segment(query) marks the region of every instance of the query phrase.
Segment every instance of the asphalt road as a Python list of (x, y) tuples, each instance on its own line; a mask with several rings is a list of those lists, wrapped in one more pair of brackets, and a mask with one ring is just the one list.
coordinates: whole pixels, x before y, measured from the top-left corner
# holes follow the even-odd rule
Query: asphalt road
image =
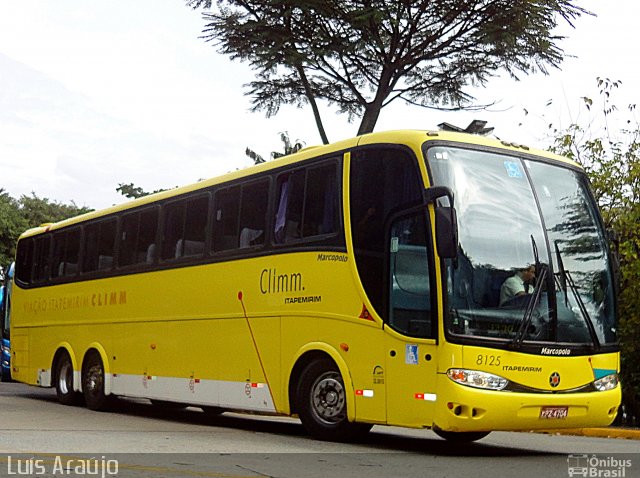
[(69, 407), (58, 404), (53, 390), (36, 388), (16, 383), (0, 383), (0, 476), (77, 476), (98, 475), (104, 478), (111, 476), (154, 477), (347, 477), (352, 478), (380, 476), (397, 477), (504, 477), (567, 477), (571, 470), (575, 476), (601, 476), (640, 477), (640, 441), (550, 434), (495, 432), (475, 444), (455, 445), (444, 441), (430, 431), (376, 426), (365, 439), (357, 443), (345, 444), (316, 441), (308, 437), (297, 420), (286, 418), (270, 418), (227, 413), (215, 418), (206, 417), (200, 409), (168, 410), (154, 406), (144, 400), (118, 400), (110, 412), (93, 412), (81, 407)]

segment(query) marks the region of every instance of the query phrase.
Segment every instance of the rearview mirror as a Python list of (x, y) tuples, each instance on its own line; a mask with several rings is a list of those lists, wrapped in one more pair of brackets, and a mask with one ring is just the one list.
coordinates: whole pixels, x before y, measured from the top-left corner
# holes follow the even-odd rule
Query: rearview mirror
[(457, 214), (455, 208), (451, 207), (446, 207), (440, 206), (435, 209), (436, 242), (438, 253), (441, 258), (450, 259), (457, 257), (458, 243)]
[(436, 244), (439, 256), (446, 259), (452, 259), (457, 257), (458, 241), (457, 214), (454, 205), (454, 195), (450, 188), (443, 186), (436, 186), (426, 189), (425, 196), (428, 202), (435, 202), (438, 198), (447, 197), (449, 201), (449, 206), (435, 206), (435, 212)]

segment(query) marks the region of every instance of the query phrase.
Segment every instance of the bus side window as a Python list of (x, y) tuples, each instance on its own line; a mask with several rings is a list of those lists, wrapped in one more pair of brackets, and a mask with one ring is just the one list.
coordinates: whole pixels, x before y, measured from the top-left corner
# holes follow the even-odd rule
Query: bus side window
[(103, 271), (112, 269), (114, 262), (115, 248), (115, 244), (117, 229), (117, 219), (113, 219), (107, 221), (101, 222), (100, 225), (98, 247), (98, 270)]
[(156, 207), (152, 209), (143, 211), (140, 214), (140, 221), (138, 235), (138, 239), (136, 247), (136, 252), (138, 259), (138, 263), (152, 264), (156, 258), (156, 244), (155, 244), (158, 225), (158, 211)]
[(204, 251), (209, 205), (209, 195), (205, 195), (187, 201), (183, 243), (177, 246), (176, 250), (176, 254), (186, 257), (202, 256)]
[(215, 196), (214, 233), (213, 246), (214, 252), (218, 252), (236, 248), (238, 243), (238, 225), (241, 187), (237, 186), (227, 189), (216, 191)]
[(131, 213), (122, 217), (122, 227), (120, 233), (118, 266), (126, 266), (136, 264), (153, 264), (156, 258), (156, 246), (155, 242), (156, 238), (158, 222), (158, 210), (156, 207), (137, 212)]
[(137, 239), (139, 213), (131, 213), (123, 216), (121, 223), (121, 227), (119, 245), (119, 255), (118, 266), (127, 266), (135, 263), (135, 247)]
[(78, 271), (78, 267), (80, 244), (80, 228), (75, 228), (70, 230), (55, 232), (53, 235), (53, 260), (51, 272), (51, 278), (55, 278), (75, 275)]
[(52, 263), (51, 278), (56, 278), (63, 275), (64, 267), (64, 256), (65, 248), (66, 232), (58, 232), (53, 234), (53, 256)]
[(51, 234), (37, 237), (35, 240), (34, 261), (33, 270), (33, 282), (40, 283), (49, 279), (50, 271), (50, 256)]
[(98, 251), (97, 253), (99, 238), (99, 223), (94, 223), (92, 224), (88, 224), (84, 229), (84, 249), (82, 269), (82, 273), (92, 272), (98, 270)]
[(274, 231), (275, 242), (279, 244), (289, 243), (301, 237), (302, 217), (302, 213), (304, 198), (305, 170), (303, 169), (281, 175), (278, 179), (278, 186), (279, 196)]
[(166, 205), (163, 209), (163, 233), (161, 259), (166, 260), (181, 257), (182, 238), (184, 230), (184, 224), (186, 201), (180, 200)]
[(264, 235), (268, 202), (269, 180), (261, 180), (247, 184), (216, 192), (214, 220), (214, 234), (213, 247), (215, 252), (231, 250), (256, 246), (264, 244)]
[(332, 233), (336, 231), (337, 194), (336, 181), (336, 166), (332, 163), (316, 168), (310, 168), (307, 175), (307, 181), (304, 202), (304, 216), (303, 237), (307, 238)]
[(240, 215), (240, 233), (238, 247), (245, 248), (264, 244), (267, 207), (268, 207), (269, 185), (269, 180), (261, 180), (261, 181), (243, 186), (242, 191), (242, 201)]
[(208, 195), (182, 200), (168, 204), (163, 210), (164, 224), (163, 244), (161, 258), (165, 260), (187, 257), (202, 256), (204, 252), (205, 236), (208, 212), (209, 197)]
[(281, 175), (277, 182), (277, 205), (274, 229), (274, 243), (279, 244), (285, 244), (304, 239), (308, 239), (336, 232), (337, 208), (336, 165), (332, 162), (318, 167), (301, 169)]
[(98, 270), (103, 271), (110, 270), (113, 265), (114, 249), (117, 221), (112, 219), (96, 223), (88, 224), (84, 229), (84, 240), (82, 273), (88, 273), (93, 272)]
[(32, 275), (33, 273), (32, 266), (34, 259), (34, 238), (27, 238), (20, 241), (17, 248), (16, 271), (16, 278), (24, 284), (30, 284), (32, 281)]
[(430, 260), (427, 248), (427, 240), (425, 226), (425, 212), (421, 212), (397, 219), (391, 226), (391, 237), (389, 263), (390, 278), (389, 305), (389, 325), (400, 333), (414, 337), (427, 338), (435, 338), (435, 323), (432, 319), (431, 306), (430, 274), (429, 269)]

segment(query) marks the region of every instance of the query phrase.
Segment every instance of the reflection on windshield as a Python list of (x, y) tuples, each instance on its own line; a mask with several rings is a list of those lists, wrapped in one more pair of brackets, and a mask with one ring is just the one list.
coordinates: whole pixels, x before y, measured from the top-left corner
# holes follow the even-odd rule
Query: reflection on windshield
[[(440, 146), (429, 148), (426, 152), (434, 184), (449, 186), (454, 192), (458, 219), (460, 246), (457, 260), (447, 263), (448, 307), (446, 326), (451, 334), (511, 341), (554, 341), (566, 343), (610, 343), (615, 341), (615, 320), (612, 284), (603, 235), (583, 175), (572, 170), (544, 163), (481, 151)], [(565, 270), (560, 269), (555, 244), (562, 258)], [(567, 287), (567, 273), (573, 281), (574, 287)]]
[[(553, 267), (556, 272), (556, 292), (558, 307), (558, 341), (572, 341), (578, 329), (583, 330), (589, 319), (593, 325), (598, 341), (602, 343), (610, 343), (616, 340), (614, 301), (614, 293), (606, 249), (606, 241), (598, 221), (596, 209), (588, 193), (588, 188), (585, 177), (572, 170), (557, 168), (546, 164), (529, 161), (527, 165), (537, 194), (541, 210), (544, 217), (549, 241), (553, 248), (551, 255)], [(572, 291), (571, 283), (575, 284)]]

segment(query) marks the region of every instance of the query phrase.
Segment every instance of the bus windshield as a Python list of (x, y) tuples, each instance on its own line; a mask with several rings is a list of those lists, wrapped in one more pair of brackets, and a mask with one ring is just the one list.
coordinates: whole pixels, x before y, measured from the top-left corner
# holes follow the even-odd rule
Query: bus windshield
[(606, 240), (585, 174), (568, 166), (530, 158), (448, 146), (431, 146), (425, 152), (434, 184), (450, 187), (454, 192), (459, 231), (459, 247), (457, 259), (447, 261), (447, 309), (445, 327), (450, 338), (479, 339), (517, 344), (537, 342), (599, 346), (616, 342), (616, 326), (613, 283)]

